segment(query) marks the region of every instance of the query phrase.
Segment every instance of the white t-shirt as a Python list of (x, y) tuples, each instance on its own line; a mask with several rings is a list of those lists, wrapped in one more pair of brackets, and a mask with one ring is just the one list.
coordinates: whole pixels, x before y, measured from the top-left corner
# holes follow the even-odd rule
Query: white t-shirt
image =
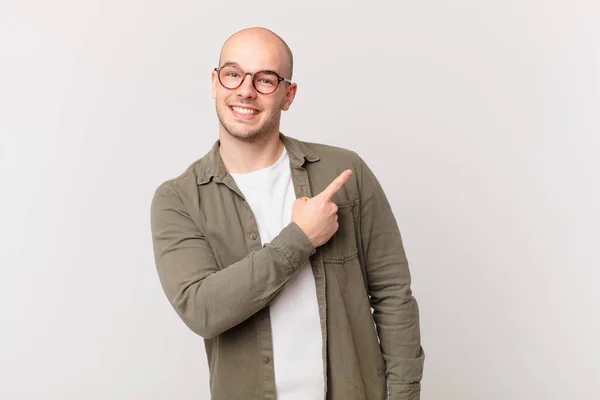
[[(323, 400), (325, 388), (322, 357), (322, 337), (315, 282), (310, 262), (308, 260), (287, 284), (274, 302), (270, 305), (270, 312), (273, 342), (275, 382), (278, 400)], [(253, 212), (257, 222), (262, 244), (270, 242), (286, 226), (291, 222), (292, 209), (296, 198), (292, 180), (288, 154), (286, 148), (276, 163), (266, 168), (246, 174), (231, 174)]]

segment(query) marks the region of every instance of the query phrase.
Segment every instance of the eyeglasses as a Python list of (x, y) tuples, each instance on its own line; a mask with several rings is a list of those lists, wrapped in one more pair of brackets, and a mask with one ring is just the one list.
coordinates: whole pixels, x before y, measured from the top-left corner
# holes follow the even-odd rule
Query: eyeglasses
[(225, 66), (213, 69), (218, 73), (218, 78), (221, 85), (226, 88), (232, 90), (239, 88), (247, 75), (251, 76), (252, 83), (257, 92), (264, 94), (272, 94), (278, 87), (280, 82), (284, 81), (290, 84), (293, 82), (289, 79), (283, 78), (273, 71), (265, 70), (252, 73), (248, 72), (243, 72), (239, 67), (227, 65)]

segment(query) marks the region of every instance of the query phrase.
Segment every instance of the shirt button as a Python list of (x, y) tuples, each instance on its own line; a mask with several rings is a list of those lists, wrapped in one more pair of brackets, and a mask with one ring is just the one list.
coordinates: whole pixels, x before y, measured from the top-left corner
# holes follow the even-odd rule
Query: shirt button
[(270, 360), (269, 357), (264, 357), (263, 360), (264, 364), (268, 364)]
[(250, 236), (251, 240), (255, 240), (257, 239), (257, 235), (254, 233), (253, 232)]

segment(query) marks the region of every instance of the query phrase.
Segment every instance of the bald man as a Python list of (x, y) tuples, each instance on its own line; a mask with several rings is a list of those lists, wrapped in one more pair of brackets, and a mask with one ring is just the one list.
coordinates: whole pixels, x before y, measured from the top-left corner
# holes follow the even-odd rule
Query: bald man
[(234, 34), (223, 45), (218, 66), (212, 73), (212, 92), (219, 121), (219, 136), (212, 149), (182, 174), (161, 184), (154, 194), (151, 211), (154, 254), (160, 280), (167, 298), (186, 325), (204, 338), (210, 374), (210, 396), (211, 400), (267, 399), (290, 400), (348, 400), (419, 400), (424, 354), (421, 346), (418, 309), (410, 287), (410, 275), (399, 229), (387, 199), (374, 173), (355, 152), (332, 146), (301, 141), (280, 133), (281, 112), (290, 109), (298, 87), (292, 82), (293, 58), (289, 47), (279, 36), (264, 28), (250, 28)]

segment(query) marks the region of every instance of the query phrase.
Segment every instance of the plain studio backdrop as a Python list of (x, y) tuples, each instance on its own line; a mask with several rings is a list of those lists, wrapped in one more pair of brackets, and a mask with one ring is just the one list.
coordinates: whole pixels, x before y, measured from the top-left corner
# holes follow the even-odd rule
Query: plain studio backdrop
[(328, 2), (156, 1), (0, 1), (0, 399), (114, 400), (208, 399), (208, 373), (203, 341), (181, 322), (163, 294), (154, 265), (150, 232), (150, 204), (155, 188), (205, 154), (217, 138), (217, 122), (209, 79), (223, 41), (238, 29), (264, 25), (284, 37), (294, 52), (298, 93), (292, 108), (283, 115), (282, 132), (300, 139), (342, 146), (357, 151), (377, 174), (391, 202), (404, 239), (421, 312), (422, 340), (426, 355), (422, 400), (597, 399), (600, 392), (599, 197), (600, 145), (600, 7), (596, 1), (497, 0)]

